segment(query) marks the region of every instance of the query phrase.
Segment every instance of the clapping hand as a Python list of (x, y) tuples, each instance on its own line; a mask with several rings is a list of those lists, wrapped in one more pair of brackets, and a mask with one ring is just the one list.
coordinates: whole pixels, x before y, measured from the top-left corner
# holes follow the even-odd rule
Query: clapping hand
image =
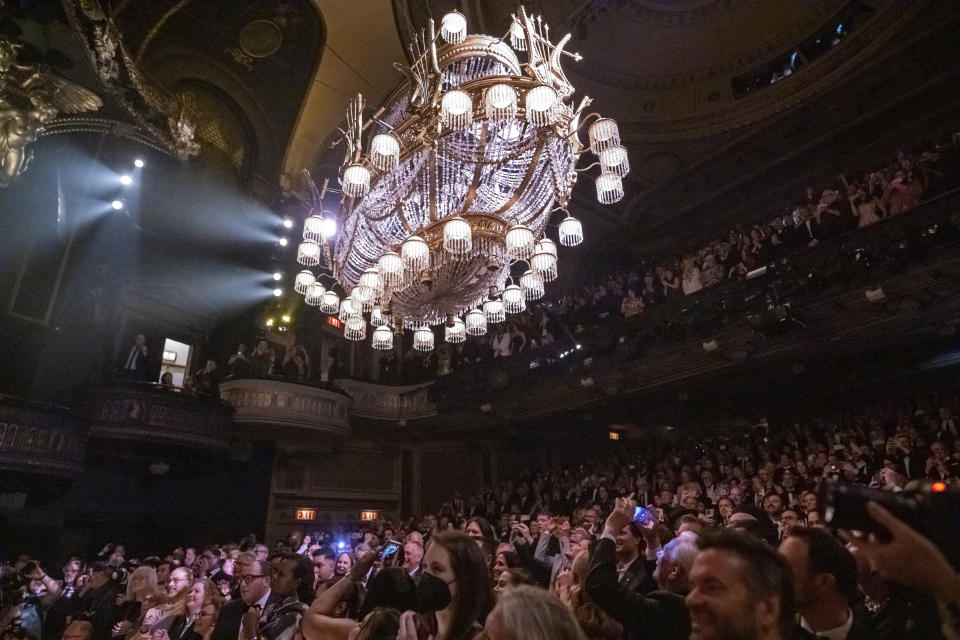
[(614, 509), (606, 520), (604, 533), (615, 536), (632, 521), (634, 512), (636, 511), (636, 502), (630, 498), (616, 498)]

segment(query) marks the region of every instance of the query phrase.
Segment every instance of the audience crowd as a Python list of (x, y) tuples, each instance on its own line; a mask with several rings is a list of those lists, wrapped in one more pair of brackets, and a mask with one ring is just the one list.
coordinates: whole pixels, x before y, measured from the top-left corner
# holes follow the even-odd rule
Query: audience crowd
[[(463, 639), (641, 638), (735, 640), (779, 638), (886, 639), (957, 638), (960, 631), (960, 581), (957, 574), (960, 502), (960, 452), (955, 414), (960, 408), (960, 396), (892, 401), (859, 410), (777, 424), (761, 423), (735, 434), (706, 429), (683, 436), (665, 430), (634, 448), (531, 470), (465, 499), (457, 493), (436, 513), (405, 521), (380, 520), (364, 527), (345, 525), (333, 531), (296, 532), (268, 547), (251, 536), (237, 543), (200, 545), (135, 559), (119, 544), (108, 544), (94, 557), (70, 556), (54, 578), (26, 554), (3, 566), (0, 592), (2, 640), (320, 640), (330, 638)], [(839, 500), (838, 486), (874, 490), (861, 501)], [(941, 518), (915, 517), (932, 504)]]

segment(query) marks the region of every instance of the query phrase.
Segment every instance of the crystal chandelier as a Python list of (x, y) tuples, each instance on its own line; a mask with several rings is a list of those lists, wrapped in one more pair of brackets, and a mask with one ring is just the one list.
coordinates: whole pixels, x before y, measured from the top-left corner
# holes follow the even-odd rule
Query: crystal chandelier
[[(454, 11), (443, 17), (438, 30), (432, 20), (410, 45), (412, 65), (398, 65), (406, 78), (377, 111), (368, 110), (361, 95), (352, 100), (342, 132), (345, 152), (339, 175), (342, 197), (336, 219), (321, 209), (318, 195), (298, 250), (298, 260), (303, 266), (324, 268), (349, 295), (341, 301), (330, 287), (313, 286), (312, 271), (301, 272), (295, 287), (323, 312), (340, 315), (350, 340), (366, 340), (366, 323), (373, 327), (371, 343), (375, 349), (390, 349), (404, 326), (413, 329), (413, 348), (424, 352), (434, 349), (434, 326), (444, 325), (444, 340), (455, 344), (485, 333), (489, 324), (498, 323), (544, 295), (544, 284), (557, 278), (557, 244), (544, 235), (551, 217), (558, 210), (564, 211), (556, 241), (567, 248), (583, 242), (582, 224), (566, 212), (578, 174), (600, 165), (594, 183), (599, 201), (609, 205), (624, 198), (623, 178), (629, 171), (629, 158), (614, 120), (583, 112), (591, 101), (587, 96), (578, 101), (560, 63), (568, 57), (579, 62), (579, 54), (564, 51), (570, 34), (553, 44), (546, 24), (520, 7), (503, 38), (469, 33), (466, 16)], [(598, 161), (578, 169), (579, 158), (589, 149)], [(588, 123), (586, 145), (579, 137)], [(510, 273), (522, 273), (515, 283)]]

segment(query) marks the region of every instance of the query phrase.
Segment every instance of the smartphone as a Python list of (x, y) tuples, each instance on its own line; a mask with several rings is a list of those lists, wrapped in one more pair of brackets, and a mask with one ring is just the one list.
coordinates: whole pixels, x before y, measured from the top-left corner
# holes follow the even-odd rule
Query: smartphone
[(381, 550), (378, 555), (378, 558), (381, 562), (396, 553), (402, 546), (402, 545), (399, 541), (391, 540)]
[(528, 514), (523, 514), (521, 515), (520, 516), (520, 522), (525, 523), (530, 521), (530, 515)]
[(649, 510), (643, 507), (637, 506), (635, 510), (632, 518), (635, 523), (642, 526), (649, 521), (652, 514)]

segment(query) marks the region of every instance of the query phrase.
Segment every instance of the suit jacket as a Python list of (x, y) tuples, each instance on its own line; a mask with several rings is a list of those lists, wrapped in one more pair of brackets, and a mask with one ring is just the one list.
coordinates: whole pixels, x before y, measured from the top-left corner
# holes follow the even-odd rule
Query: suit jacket
[(619, 584), (629, 591), (642, 594), (646, 594), (656, 590), (657, 586), (652, 577), (653, 570), (650, 565), (643, 556), (638, 556), (622, 575), (619, 580)]
[(906, 456), (901, 456), (899, 461), (901, 466), (909, 479), (925, 478), (926, 474), (925, 472), (926, 458), (920, 451), (912, 450), (909, 455), (909, 462)]
[[(249, 606), (238, 598), (238, 599), (228, 601), (222, 608), (218, 619), (211, 636), (211, 640), (238, 640), (241, 621)], [(267, 600), (265, 609), (268, 608), (282, 600), (282, 598), (272, 590)]]
[(677, 594), (657, 591), (644, 595), (626, 590), (617, 580), (614, 542), (603, 537), (597, 544), (586, 581), (586, 591), (590, 598), (608, 614), (622, 624), (626, 630), (648, 640), (686, 640), (690, 633), (690, 618), (683, 597)]

